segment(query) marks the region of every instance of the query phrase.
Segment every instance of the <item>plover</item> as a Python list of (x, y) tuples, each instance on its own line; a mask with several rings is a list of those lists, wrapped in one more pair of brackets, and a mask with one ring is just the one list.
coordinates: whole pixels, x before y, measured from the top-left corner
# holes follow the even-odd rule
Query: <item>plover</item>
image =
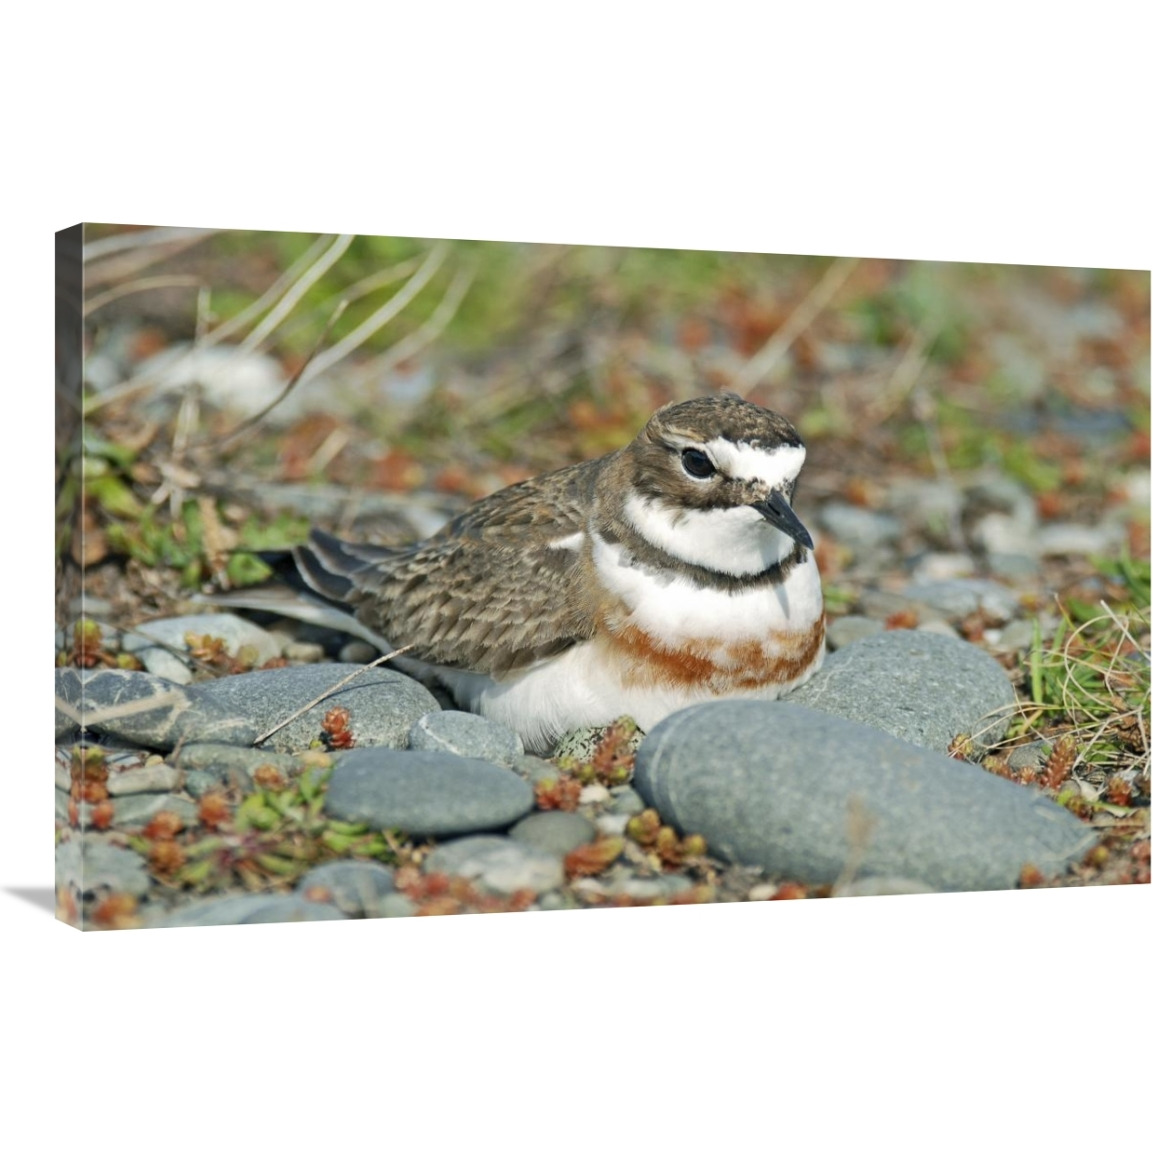
[(621, 450), (513, 485), (475, 503), (424, 542), (401, 548), (352, 544), (316, 530), (293, 554), (301, 579), (316, 595), (354, 610), (357, 618), (393, 646), (414, 646), (399, 665), (440, 682), (463, 708), (494, 719), (519, 732), (528, 751), (547, 754), (563, 732), (630, 714), (645, 731), (676, 710), (717, 697), (738, 696), (772, 699), (807, 680), (823, 662), (825, 625), (821, 587), (811, 537), (791, 507), (806, 449), (793, 425), (773, 412), (727, 393), (668, 405), (653, 414), (633, 441)]

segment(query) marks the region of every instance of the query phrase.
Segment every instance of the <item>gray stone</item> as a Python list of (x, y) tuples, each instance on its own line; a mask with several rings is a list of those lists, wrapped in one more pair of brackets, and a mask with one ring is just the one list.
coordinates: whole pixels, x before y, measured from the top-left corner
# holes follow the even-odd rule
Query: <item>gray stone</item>
[(893, 877), (865, 877), (834, 888), (832, 896), (839, 897), (884, 896), (922, 894), (934, 893), (939, 891), (923, 882), (907, 878), (891, 876)]
[(510, 766), (517, 775), (534, 785), (539, 781), (548, 780), (557, 780), (561, 774), (555, 764), (548, 760), (530, 754), (526, 754), (519, 758)]
[(183, 785), (183, 773), (178, 768), (162, 763), (158, 763), (119, 773), (110, 773), (106, 785), (108, 793), (113, 797), (139, 793), (166, 793), (180, 789)]
[(1035, 634), (1035, 624), (1033, 619), (1013, 621), (1006, 626), (995, 639), (987, 632), (986, 637), (999, 651), (1022, 651), (1032, 648)]
[(308, 900), (298, 895), (253, 894), (218, 898), (199, 902), (177, 911), (160, 915), (150, 922), (151, 927), (161, 928), (264, 924), (286, 922), (346, 920), (346, 914), (330, 904)]
[(903, 530), (901, 522), (896, 517), (840, 502), (834, 501), (826, 504), (820, 510), (820, 522), (840, 543), (856, 548), (874, 549), (878, 545), (896, 543), (902, 538)]
[(380, 916), (384, 918), (414, 916), (417, 912), (417, 907), (411, 899), (402, 893), (397, 892), (384, 896), (380, 901)]
[(260, 627), (231, 613), (204, 613), (149, 621), (123, 633), (122, 643), (124, 651), (136, 654), (149, 672), (179, 684), (190, 684), (195, 666), (190, 659), (178, 654), (189, 652), (185, 635), (208, 636), (223, 639), (228, 656), (236, 657), (242, 647), (247, 647), (255, 666), (281, 655), (281, 642)]
[(306, 899), (331, 903), (350, 917), (382, 917), (381, 905), (382, 899), (395, 891), (393, 876), (389, 869), (375, 861), (332, 861), (312, 869), (299, 880), (295, 891)]
[(353, 639), (346, 643), (339, 651), (339, 661), (346, 664), (363, 665), (373, 661), (380, 653), (375, 646), (366, 641), (358, 639)]
[(854, 642), (875, 635), (884, 629), (882, 621), (858, 615), (847, 615), (831, 619), (827, 626), (826, 637), (829, 648), (834, 651)]
[(612, 799), (609, 805), (609, 811), (614, 814), (629, 816), (637, 815), (644, 810), (645, 806), (643, 799), (635, 789), (627, 785), (610, 788)]
[(464, 757), (471, 757), (510, 767), (524, 754), (523, 742), (517, 733), (503, 725), (475, 714), (461, 711), (444, 711), (438, 710), (421, 717), (410, 729), (408, 745), (412, 750), (443, 751)]
[(959, 634), (955, 628), (944, 620), (932, 619), (916, 626), (916, 631), (932, 633), (938, 635), (956, 639), (960, 639)]
[(977, 568), (972, 556), (967, 553), (955, 553), (933, 552), (921, 556), (910, 571), (914, 581), (921, 582), (958, 579), (971, 577)]
[(1007, 762), (1010, 768), (1017, 771), (1024, 769), (1043, 770), (1052, 752), (1052, 743), (1042, 740), (1015, 747), (1008, 753)]
[(961, 640), (917, 630), (891, 630), (856, 643), (830, 655), (816, 675), (787, 697), (791, 702), (869, 725), (915, 744), (945, 752), (958, 733), (971, 735), (977, 753), (998, 743), (1008, 726), (1015, 695), (1007, 674), (995, 660), (976, 646)]
[(187, 770), (184, 775), (184, 789), (186, 793), (195, 799), (199, 800), (209, 793), (221, 789), (221, 782), (213, 773), (195, 770)]
[(944, 613), (949, 620), (956, 622), (980, 610), (990, 618), (991, 623), (1002, 623), (1013, 619), (1020, 611), (1019, 600), (1010, 590), (993, 581), (977, 579), (955, 579), (914, 582), (905, 588), (904, 595), (910, 599), (930, 606)]
[(886, 499), (887, 507), (897, 515), (902, 523), (939, 541), (949, 541), (954, 526), (958, 524), (963, 505), (963, 495), (952, 482), (919, 478), (915, 480), (895, 480), (888, 485)]
[(423, 869), (425, 873), (443, 873), (473, 881), (482, 891), (505, 896), (521, 890), (544, 892), (561, 887), (564, 881), (563, 861), (553, 853), (531, 844), (497, 836), (470, 836), (441, 845), (424, 860)]
[(269, 730), (355, 672), (359, 675), (274, 733), (260, 747), (285, 752), (305, 749), (320, 739), (324, 717), (332, 708), (343, 707), (350, 712), (349, 728), (357, 747), (383, 746), (401, 749), (406, 743), (409, 729), (418, 718), (438, 707), (431, 693), (416, 681), (391, 669), (379, 668), (361, 671), (359, 665), (323, 664), (263, 670), (227, 677), (194, 688), (202, 698), (248, 718), (259, 735)]
[(91, 898), (111, 892), (121, 892), (140, 897), (148, 891), (150, 882), (143, 857), (130, 850), (75, 836), (57, 846), (55, 856), (56, 888), (69, 887), (80, 899)]
[(944, 620), (947, 616), (942, 610), (931, 605), (914, 600), (904, 594), (881, 589), (866, 589), (861, 594), (859, 600), (861, 609), (868, 617), (883, 621), (894, 615), (912, 613), (920, 623), (932, 620)]
[(534, 789), (512, 771), (486, 762), (445, 753), (366, 748), (350, 750), (339, 759), (330, 779), (325, 800), (325, 812), (339, 819), (367, 824), (376, 829), (398, 828), (413, 836), (447, 836), (507, 828), (533, 808)]
[(513, 826), (509, 833), (510, 839), (534, 846), (561, 859), (574, 849), (595, 839), (597, 830), (591, 822), (579, 814), (560, 811), (533, 812)]
[(1047, 875), (1058, 874), (1087, 851), (1095, 839), (1091, 829), (1037, 791), (1021, 787), (970, 764), (928, 751), (865, 726), (789, 703), (728, 700), (696, 706), (671, 715), (650, 733), (638, 756), (635, 787), (669, 822), (707, 838), (710, 854), (808, 884), (846, 883), (866, 877), (904, 877), (941, 891), (1013, 888), (1027, 863)]
[(194, 827), (199, 823), (198, 806), (187, 799), (169, 794), (149, 793), (139, 793), (118, 797), (112, 801), (112, 824), (119, 828), (145, 826), (159, 813), (165, 811), (171, 812), (180, 818), (186, 828)]
[(1032, 577), (1040, 573), (1041, 564), (1035, 555), (1016, 553), (1002, 553), (990, 552), (985, 559), (991, 574), (1012, 580)]
[(277, 770), (287, 778), (300, 774), (300, 762), (290, 754), (211, 743), (186, 744), (174, 754), (173, 761), (181, 770), (210, 774), (216, 787), (236, 787), (249, 792), (253, 787), (253, 775), (258, 768), (267, 765)]
[(1101, 522), (1093, 525), (1066, 523), (1050, 523), (1039, 529), (1036, 535), (1037, 548), (1042, 556), (1075, 556), (1113, 553), (1123, 545), (1125, 540), (1125, 527), (1118, 523)]
[[(164, 751), (189, 741), (218, 741), (230, 744), (250, 744), (260, 731), (252, 722), (220, 702), (205, 698), (201, 686), (179, 686), (146, 673), (111, 669), (82, 670), (56, 669), (55, 688), (57, 699), (56, 726), (57, 742), (75, 739), (79, 732), (77, 716), (87, 729), (113, 739)], [(63, 701), (71, 716), (61, 710), (59, 702)]]

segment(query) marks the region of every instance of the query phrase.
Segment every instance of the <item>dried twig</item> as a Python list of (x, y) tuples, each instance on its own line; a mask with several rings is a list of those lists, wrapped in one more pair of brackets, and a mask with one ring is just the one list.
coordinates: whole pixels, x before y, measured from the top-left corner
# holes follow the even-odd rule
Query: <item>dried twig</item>
[(795, 341), (825, 307), (846, 281), (858, 263), (858, 258), (837, 258), (829, 267), (785, 322), (745, 364), (733, 380), (732, 389), (744, 396), (766, 377)]
[(253, 745), (259, 745), (291, 722), (328, 698), (364, 672), (380, 665), (385, 662), (412, 650), (416, 645), (411, 644), (383, 655), (371, 662), (364, 665), (342, 679), (254, 740)]

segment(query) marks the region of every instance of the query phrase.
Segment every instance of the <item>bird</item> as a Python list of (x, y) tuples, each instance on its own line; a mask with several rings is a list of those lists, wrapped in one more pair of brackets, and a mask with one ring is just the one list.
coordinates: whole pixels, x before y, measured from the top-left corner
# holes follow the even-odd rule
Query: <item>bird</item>
[(374, 635), (410, 651), (397, 665), (446, 690), (460, 707), (518, 731), (526, 751), (547, 756), (564, 733), (629, 715), (644, 733), (673, 712), (697, 703), (730, 696), (774, 699), (808, 680), (821, 665), (825, 650), (825, 612), (813, 540), (791, 506), (807, 451), (795, 427), (782, 415), (732, 394), (720, 392), (659, 407), (624, 448), (507, 487), (475, 502), (424, 541), (401, 547), (352, 543), (316, 529), (291, 554), (300, 581), (313, 595), (353, 613)]

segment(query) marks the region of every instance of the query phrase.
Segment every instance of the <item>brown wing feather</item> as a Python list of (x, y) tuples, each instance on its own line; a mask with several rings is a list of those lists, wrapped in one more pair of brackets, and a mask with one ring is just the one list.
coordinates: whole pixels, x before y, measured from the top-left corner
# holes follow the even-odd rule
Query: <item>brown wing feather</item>
[(431, 663), (500, 675), (566, 649), (593, 634), (593, 605), (573, 592), (583, 559), (581, 550), (549, 547), (549, 543), (584, 529), (601, 460), (566, 468), (504, 490), (473, 505), (426, 542), (367, 563), (360, 561), (343, 571), (354, 587), (345, 599), (356, 607), (357, 617), (395, 644), (416, 646), (411, 655)]

